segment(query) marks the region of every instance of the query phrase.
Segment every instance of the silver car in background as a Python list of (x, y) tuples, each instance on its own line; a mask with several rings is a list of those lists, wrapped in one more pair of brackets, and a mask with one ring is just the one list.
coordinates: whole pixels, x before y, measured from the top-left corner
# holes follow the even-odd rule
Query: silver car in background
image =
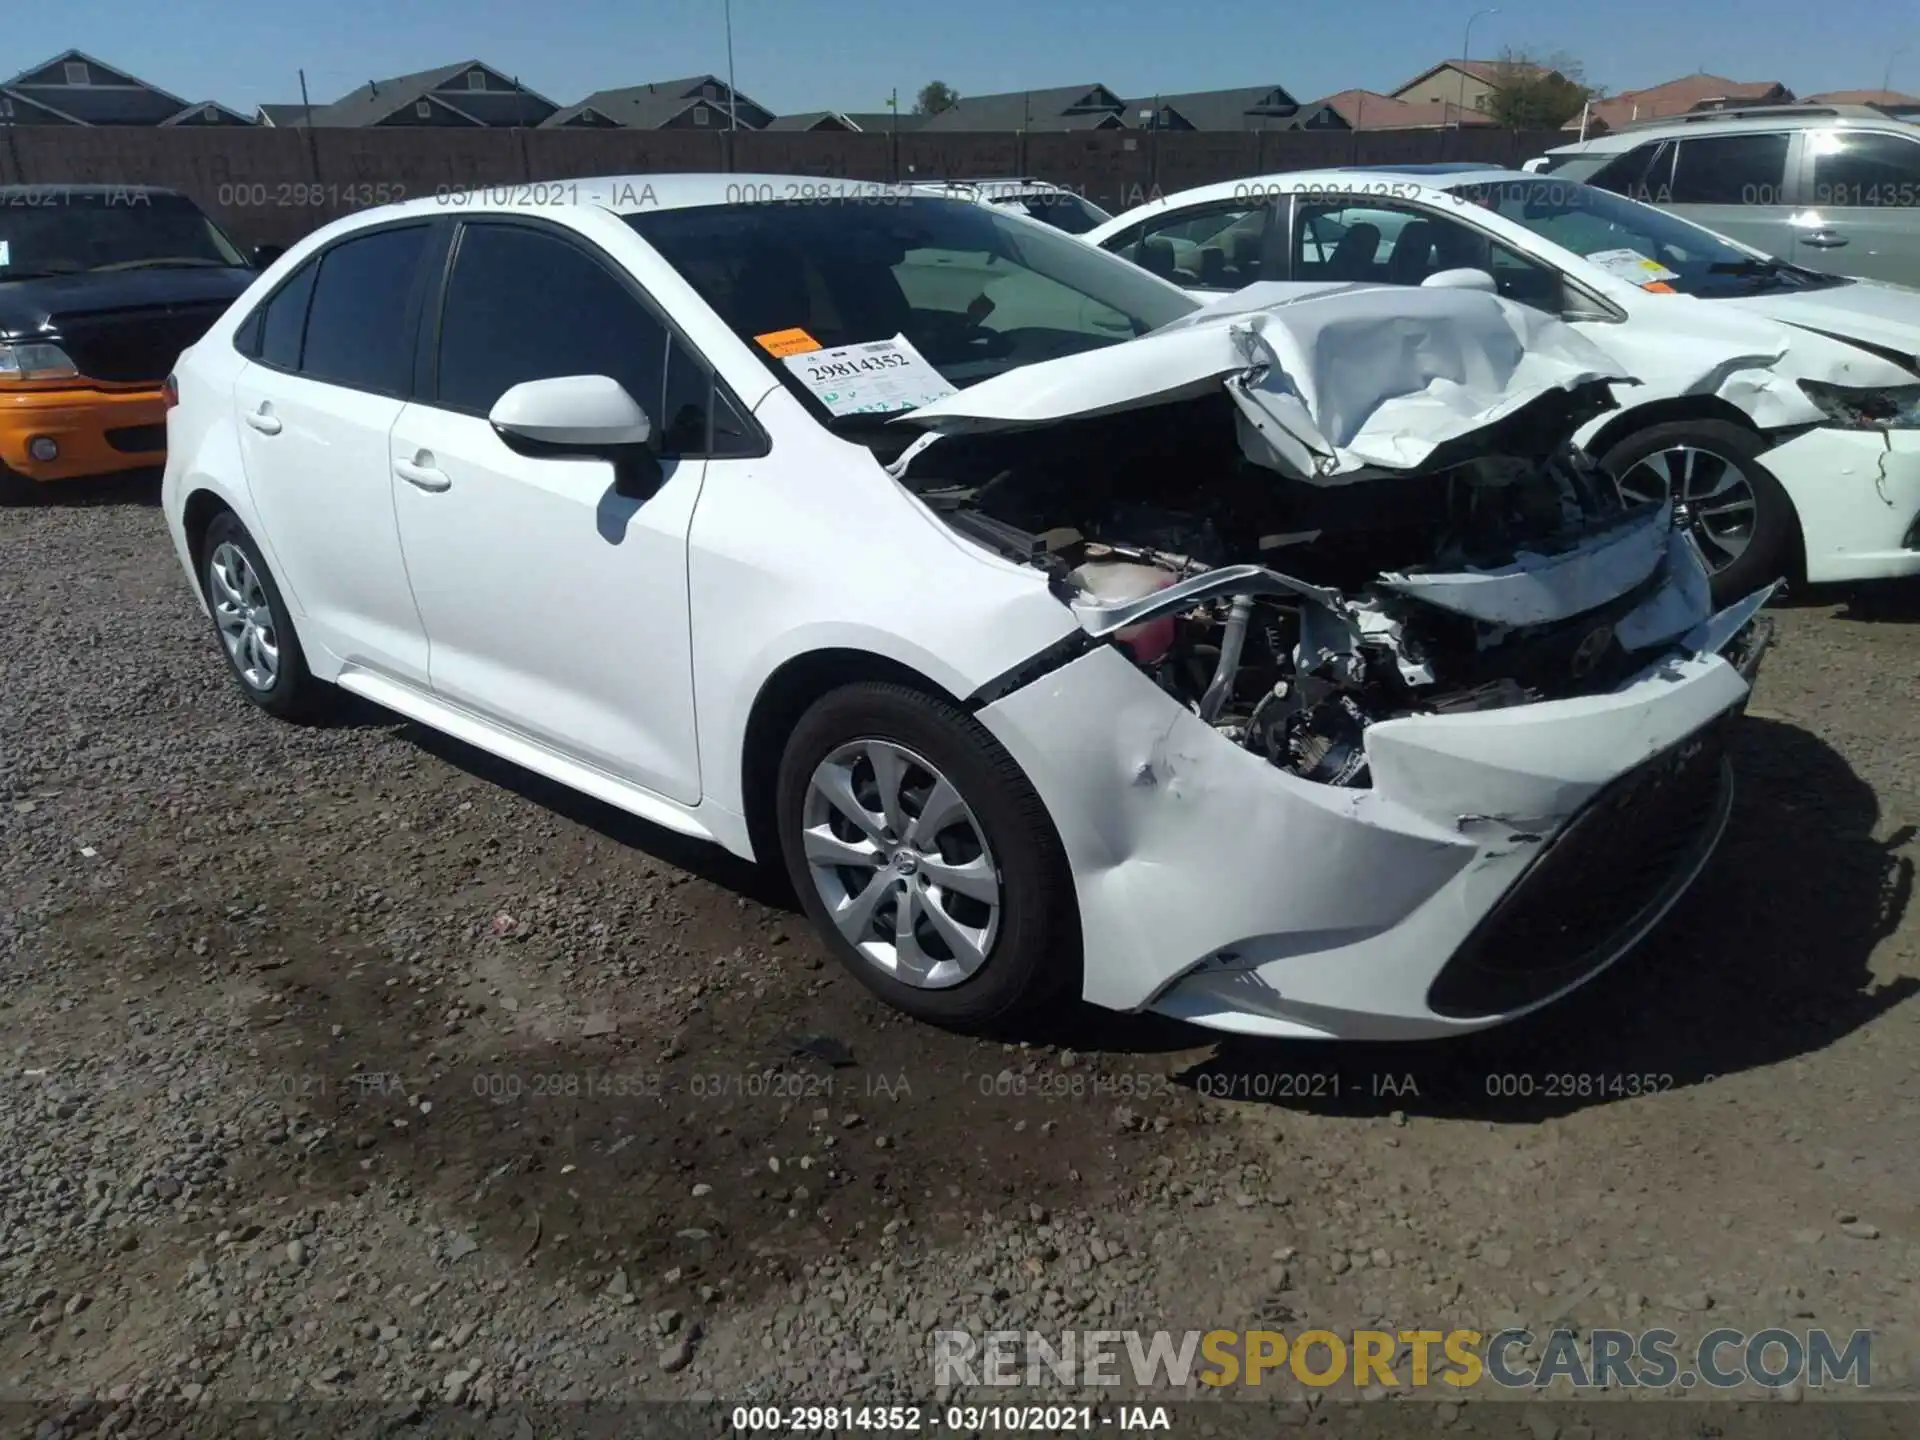
[(1868, 105), (1779, 105), (1688, 114), (1640, 124), (1551, 151), (1528, 169), (1590, 184), (1664, 208), (1795, 265), (1843, 275), (1920, 287), (1920, 123), (1901, 113)]

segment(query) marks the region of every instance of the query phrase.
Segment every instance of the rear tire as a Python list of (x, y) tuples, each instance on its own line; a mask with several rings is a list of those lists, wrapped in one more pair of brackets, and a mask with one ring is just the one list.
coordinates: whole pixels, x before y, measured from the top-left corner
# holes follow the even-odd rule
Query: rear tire
[(1079, 977), (1079, 938), (1070, 871), (1045, 807), (1015, 762), (977, 721), (947, 701), (893, 682), (860, 682), (829, 692), (804, 713), (787, 743), (776, 781), (776, 825), (788, 876), (824, 942), (858, 979), (889, 1005), (925, 1020), (957, 1029), (984, 1029), (1030, 1015)]
[(230, 510), (213, 518), (201, 547), (199, 574), (218, 642), (242, 693), (255, 705), (278, 718), (301, 721), (321, 714), (331, 696), (331, 688), (310, 673), (286, 603), (252, 536)]
[(1765, 448), (1760, 437), (1748, 429), (1723, 421), (1700, 419), (1662, 423), (1627, 437), (1610, 449), (1600, 463), (1615, 476), (1628, 500), (1653, 498), (1675, 490), (1676, 513), (1690, 531), (1710, 567), (1712, 598), (1717, 606), (1732, 603), (1791, 572), (1800, 542), (1797, 515), (1785, 491), (1759, 460)]

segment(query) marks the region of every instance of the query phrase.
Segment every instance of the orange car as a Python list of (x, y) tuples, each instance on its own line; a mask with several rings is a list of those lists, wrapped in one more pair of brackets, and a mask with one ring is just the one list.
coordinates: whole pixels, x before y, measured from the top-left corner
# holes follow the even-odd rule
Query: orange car
[(163, 383), (175, 360), (249, 285), (258, 271), (240, 248), (187, 197), (168, 190), (133, 186), (0, 186), (0, 488), (30, 494), (32, 484), (163, 464), (166, 440)]

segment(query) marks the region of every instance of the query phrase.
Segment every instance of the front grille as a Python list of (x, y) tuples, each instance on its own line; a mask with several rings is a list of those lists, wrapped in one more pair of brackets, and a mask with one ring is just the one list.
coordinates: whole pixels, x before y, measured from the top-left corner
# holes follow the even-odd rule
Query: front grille
[(61, 344), (82, 376), (110, 382), (160, 381), (171, 371), (180, 353), (199, 339), (227, 307), (225, 302), (216, 301), (53, 316), (52, 323)]
[(1717, 836), (1731, 798), (1731, 771), (1725, 753), (1736, 710), (1609, 783), (1552, 839), (1444, 967), (1427, 994), (1434, 1012), (1458, 1020), (1505, 1013), (1546, 997), (1605, 963), (1675, 897)]
[(105, 431), (106, 442), (115, 450), (125, 453), (147, 453), (164, 450), (166, 446), (166, 427), (164, 423), (113, 428)]

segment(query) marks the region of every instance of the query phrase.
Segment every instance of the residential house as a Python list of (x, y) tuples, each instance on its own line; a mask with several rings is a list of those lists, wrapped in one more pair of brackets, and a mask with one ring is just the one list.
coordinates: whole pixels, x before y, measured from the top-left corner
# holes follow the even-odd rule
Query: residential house
[(1857, 89), (1824, 92), (1802, 97), (1803, 103), (1839, 105), (1871, 105), (1899, 112), (1920, 108), (1920, 97), (1882, 89)]
[(161, 88), (77, 50), (69, 50), (0, 82), (0, 120), (13, 124), (103, 126), (220, 125), (252, 123), (243, 116), (214, 102), (190, 103)]
[(859, 130), (866, 131), (890, 132), (897, 129), (898, 133), (905, 133), (922, 127), (930, 117), (910, 110), (893, 111), (889, 110), (878, 112), (839, 112)]
[[(1590, 135), (1640, 121), (1666, 118), (1682, 114), (1744, 106), (1792, 103), (1796, 96), (1778, 81), (1740, 82), (1700, 72), (1652, 87), (1627, 91), (1592, 102), (1586, 117), (1586, 132)], [(1576, 115), (1562, 129), (1580, 131), (1583, 119)]]
[(1283, 86), (1267, 85), (1151, 96), (1126, 102), (1125, 114), (1129, 124), (1143, 128), (1169, 130), (1246, 131), (1290, 128), (1301, 106)]
[[(1433, 130), (1463, 126), (1485, 127), (1495, 123), (1491, 117), (1445, 100), (1410, 102), (1391, 96), (1361, 89), (1348, 89), (1320, 99), (1302, 108), (1303, 122), (1294, 128), (1308, 129), (1389, 130)], [(1332, 119), (1323, 118), (1330, 111)]]
[(762, 128), (772, 131), (797, 132), (853, 132), (860, 128), (850, 117), (840, 112), (826, 111), (813, 111), (775, 117)]
[(1449, 59), (1436, 64), (1389, 93), (1394, 98), (1414, 104), (1452, 104), (1477, 113), (1490, 109), (1492, 98), (1505, 85), (1520, 77), (1531, 79), (1566, 78), (1550, 68), (1527, 63), (1495, 60)]
[(162, 128), (179, 126), (192, 127), (215, 126), (249, 126), (256, 124), (254, 120), (218, 102), (208, 101), (188, 106), (160, 123)]
[(765, 129), (776, 118), (773, 112), (743, 93), (730, 90), (727, 84), (713, 75), (702, 75), (595, 92), (576, 104), (562, 108), (543, 121), (544, 128), (739, 129)]
[[(476, 60), (470, 60), (365, 84), (337, 100), (313, 109), (312, 123), (316, 128), (413, 127), (444, 128), (508, 128), (537, 126), (557, 110), (556, 104), (508, 75)], [(303, 123), (296, 106), (274, 106), (276, 125)]]
[(254, 124), (267, 127), (292, 127), (305, 125), (309, 107), (301, 103), (262, 103), (255, 109)]
[(975, 96), (965, 96), (950, 108), (925, 119), (920, 128), (925, 131), (978, 131), (982, 132), (1110, 130), (1128, 128), (1127, 102), (1116, 92), (1098, 83)]

